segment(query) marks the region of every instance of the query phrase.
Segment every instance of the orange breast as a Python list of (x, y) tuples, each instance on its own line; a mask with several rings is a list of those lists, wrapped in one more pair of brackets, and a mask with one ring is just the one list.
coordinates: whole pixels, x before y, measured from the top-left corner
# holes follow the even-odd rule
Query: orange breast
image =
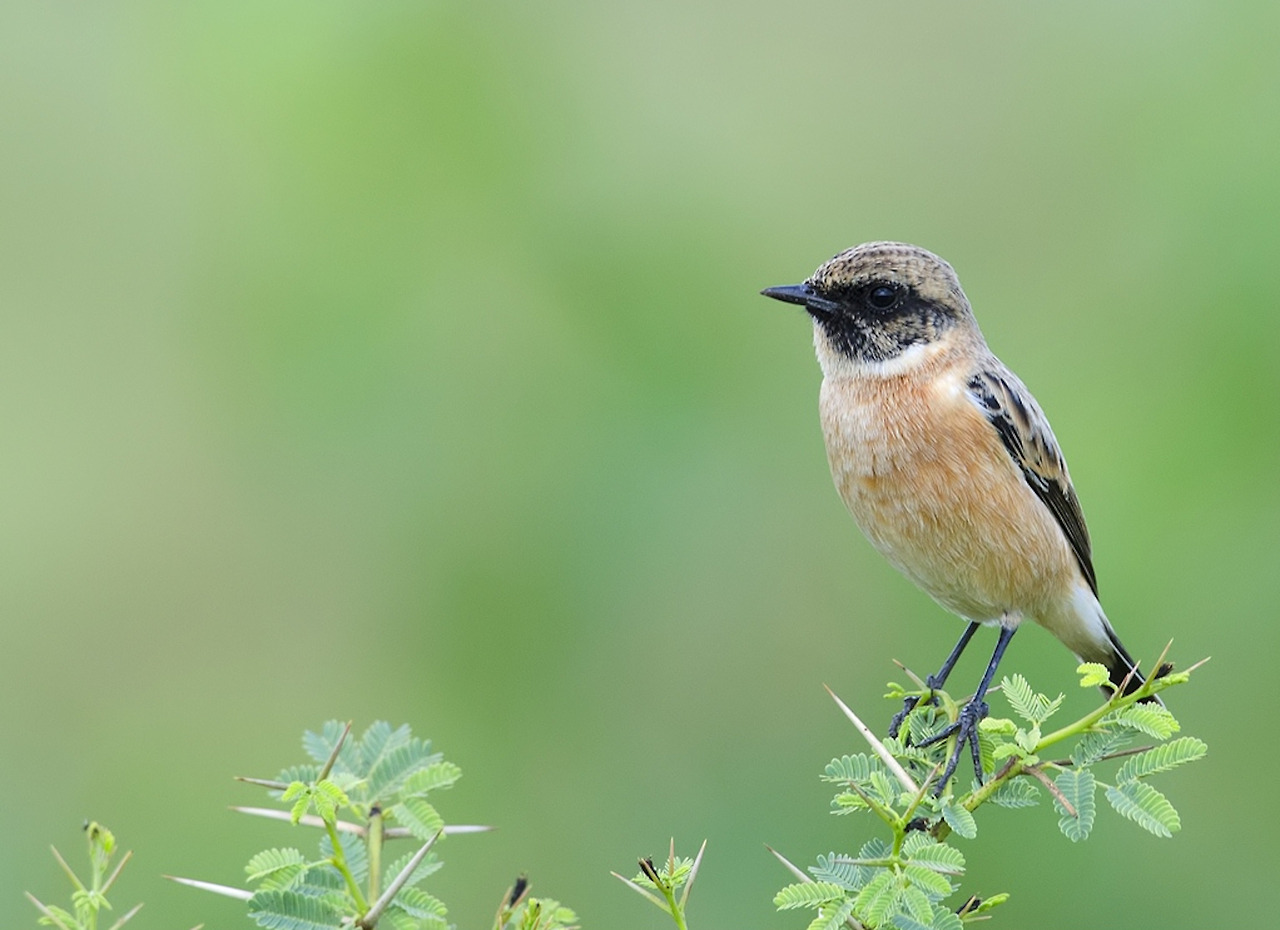
[(820, 406), (829, 462), (838, 491), (863, 532), (888, 560), (949, 610), (976, 621), (1040, 616), (1074, 584), (1076, 568), (1070, 549), (1054, 518), (1029, 488), (992, 426), (965, 394), (963, 371), (941, 367), (926, 377), (918, 371), (895, 377), (862, 377), (823, 381)]

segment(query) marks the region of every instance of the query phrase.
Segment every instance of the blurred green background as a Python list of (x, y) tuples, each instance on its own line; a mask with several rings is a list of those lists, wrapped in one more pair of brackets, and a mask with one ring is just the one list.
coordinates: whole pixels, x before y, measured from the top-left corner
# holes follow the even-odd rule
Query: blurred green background
[[(882, 727), (895, 708), (880, 699), (895, 657), (930, 671), (962, 627), (894, 573), (859, 536), (831, 487), (816, 420), (817, 371), (803, 314), (756, 296), (762, 286), (799, 281), (834, 252), (869, 238), (905, 238), (939, 252), (957, 267), (993, 347), (1034, 389), (1065, 447), (1092, 529), (1104, 603), (1130, 649), (1148, 660), (1172, 637), (1179, 664), (1215, 659), (1172, 703), (1187, 732), (1209, 740), (1209, 760), (1163, 781), (1185, 822), (1173, 841), (1157, 840), (1105, 810), (1088, 844), (1067, 843), (1048, 812), (990, 812), (968, 853), (974, 892), (1014, 891), (999, 927), (1075, 928), (1079, 912), (1120, 927), (1246, 924), (1277, 868), (1275, 812), (1248, 799), (1278, 765), (1271, 688), (1278, 645), (1280, 342), (1280, 5), (1257, 3), (485, 3), (16, 3), (0, 9), (0, 595), (3, 599), (0, 926), (35, 926), (21, 890), (60, 900), (65, 889), (46, 846), (79, 858), (81, 818), (101, 819), (136, 853), (116, 900), (148, 902), (138, 928), (247, 927), (240, 905), (163, 883), (162, 871), (234, 883), (257, 848), (313, 841), (225, 811), (262, 797), (229, 776), (271, 773), (301, 758), (299, 735), (330, 717), (410, 723), (466, 771), (440, 805), (449, 820), (497, 824), (496, 833), (450, 840), (434, 887), (460, 928), (483, 928), (516, 873), (576, 908), (588, 928), (659, 928), (662, 917), (607, 876), (643, 855), (711, 840), (691, 915), (699, 927), (803, 927), (804, 915), (773, 913), (770, 897), (789, 878), (765, 852), (766, 841), (800, 862), (860, 844), (869, 825), (828, 815), (821, 766), (858, 743), (820, 687), (825, 682)], [(1016, 641), (1009, 664), (1081, 713), (1090, 705), (1061, 646), (1036, 629)], [(975, 678), (992, 642), (987, 633), (958, 674)]]

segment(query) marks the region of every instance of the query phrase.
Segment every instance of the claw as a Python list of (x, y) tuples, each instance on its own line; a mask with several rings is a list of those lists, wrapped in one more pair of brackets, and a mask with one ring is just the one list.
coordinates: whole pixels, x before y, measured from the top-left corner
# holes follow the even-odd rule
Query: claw
[(976, 776), (980, 785), (983, 781), (983, 775), (978, 738), (978, 728), (980, 723), (989, 713), (989, 707), (985, 701), (974, 700), (963, 707), (956, 721), (921, 744), (922, 747), (935, 744), (953, 735), (956, 735), (956, 742), (945, 769), (934, 790), (935, 796), (940, 796), (958, 766), (961, 757), (967, 743), (970, 748)]
[(896, 738), (899, 734), (902, 725), (910, 714), (918, 704), (920, 700), (919, 695), (911, 695), (904, 699), (903, 708), (892, 718), (888, 733), (889, 738)]
[[(930, 692), (923, 703), (928, 704), (934, 701), (934, 691), (943, 687), (950, 672), (980, 624), (971, 621), (968, 625), (938, 673), (927, 677), (925, 683)], [(904, 701), (903, 709), (892, 719), (888, 735), (892, 738), (897, 737), (902, 724), (921, 700), (921, 696), (909, 696)]]

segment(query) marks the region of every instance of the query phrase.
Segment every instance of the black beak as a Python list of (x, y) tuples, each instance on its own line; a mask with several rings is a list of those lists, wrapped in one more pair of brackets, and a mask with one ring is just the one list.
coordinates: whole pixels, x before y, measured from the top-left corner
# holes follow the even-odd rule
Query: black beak
[(802, 284), (800, 285), (789, 285), (770, 287), (761, 291), (762, 295), (784, 302), (800, 305), (807, 305), (812, 297), (816, 296), (808, 285)]
[(784, 302), (804, 306), (810, 313), (825, 317), (838, 314), (840, 309), (836, 303), (821, 296), (808, 284), (769, 287), (761, 291), (762, 295)]

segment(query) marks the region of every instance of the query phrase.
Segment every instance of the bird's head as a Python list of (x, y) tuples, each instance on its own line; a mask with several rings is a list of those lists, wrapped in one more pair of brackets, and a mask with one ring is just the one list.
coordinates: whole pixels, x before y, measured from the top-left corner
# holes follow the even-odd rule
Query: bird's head
[(848, 249), (823, 264), (802, 284), (767, 288), (761, 293), (771, 298), (803, 306), (815, 322), (815, 342), (825, 371), (851, 365), (857, 369), (893, 367), (893, 363), (914, 347), (943, 347), (952, 337), (978, 333), (968, 301), (951, 266), (941, 258), (916, 246), (894, 242), (871, 242)]

